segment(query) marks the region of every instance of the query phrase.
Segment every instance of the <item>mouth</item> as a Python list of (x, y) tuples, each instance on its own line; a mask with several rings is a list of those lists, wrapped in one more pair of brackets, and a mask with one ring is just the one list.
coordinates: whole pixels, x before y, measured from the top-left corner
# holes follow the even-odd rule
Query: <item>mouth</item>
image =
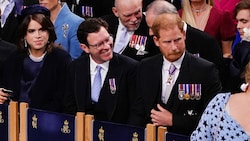
[(105, 56), (110, 54), (111, 53), (111, 49), (104, 49), (102, 50), (101, 50), (100, 54), (106, 55)]
[(40, 6), (42, 6), (46, 7), (46, 3), (40, 3), (39, 2)]
[(35, 44), (40, 45), (42, 44), (42, 41), (35, 41)]

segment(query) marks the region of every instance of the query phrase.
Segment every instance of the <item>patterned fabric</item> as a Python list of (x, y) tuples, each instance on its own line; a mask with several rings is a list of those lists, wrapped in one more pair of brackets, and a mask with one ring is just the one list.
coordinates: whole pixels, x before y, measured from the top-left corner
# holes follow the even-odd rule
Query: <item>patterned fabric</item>
[(225, 109), (225, 107), (231, 94), (229, 93), (221, 93), (214, 97), (205, 110), (202, 116), (198, 126), (191, 136), (191, 141), (250, 141), (250, 137), (238, 123), (233, 119), (232, 118)]

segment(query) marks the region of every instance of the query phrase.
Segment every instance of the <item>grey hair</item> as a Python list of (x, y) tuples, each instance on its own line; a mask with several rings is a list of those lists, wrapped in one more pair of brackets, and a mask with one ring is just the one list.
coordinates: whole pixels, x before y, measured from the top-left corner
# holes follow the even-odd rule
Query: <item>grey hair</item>
[(155, 0), (147, 6), (146, 11), (150, 11), (155, 15), (159, 15), (165, 13), (178, 14), (178, 12), (175, 6), (168, 2), (164, 0)]

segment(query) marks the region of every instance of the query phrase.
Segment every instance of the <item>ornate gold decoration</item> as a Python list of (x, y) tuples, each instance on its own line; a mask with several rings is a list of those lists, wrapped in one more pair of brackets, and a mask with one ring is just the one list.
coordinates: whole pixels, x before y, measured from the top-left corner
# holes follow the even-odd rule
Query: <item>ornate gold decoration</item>
[(61, 127), (61, 132), (67, 134), (68, 134), (72, 131), (69, 129), (69, 122), (66, 120), (65, 119), (62, 129)]
[(105, 132), (102, 126), (101, 126), (99, 130), (98, 136), (99, 140), (100, 141), (104, 141), (104, 132)]
[(138, 137), (138, 133), (136, 132), (133, 133), (132, 141), (139, 141)]
[(37, 129), (37, 121), (38, 119), (35, 113), (32, 117), (32, 128)]
[(4, 123), (4, 120), (2, 116), (2, 111), (0, 111), (0, 123)]

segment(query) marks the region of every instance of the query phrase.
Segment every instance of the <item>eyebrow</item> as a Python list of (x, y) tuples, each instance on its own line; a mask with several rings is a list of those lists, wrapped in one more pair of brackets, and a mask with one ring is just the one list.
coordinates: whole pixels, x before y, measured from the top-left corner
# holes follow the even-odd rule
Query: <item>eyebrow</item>
[(141, 8), (139, 9), (135, 12), (128, 14), (123, 14), (123, 16), (129, 17), (130, 16), (136, 13), (137, 13), (141, 12)]

